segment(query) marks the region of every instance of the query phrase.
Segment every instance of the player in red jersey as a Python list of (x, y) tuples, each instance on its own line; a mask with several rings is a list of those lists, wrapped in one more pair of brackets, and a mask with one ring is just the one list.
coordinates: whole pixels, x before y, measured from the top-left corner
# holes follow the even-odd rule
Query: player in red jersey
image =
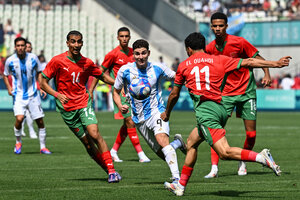
[[(70, 31), (67, 36), (67, 45), (69, 50), (52, 58), (52, 59), (47, 65), (43, 72), (43, 77), (41, 87), (45, 91), (56, 98), (57, 111), (58, 109), (64, 121), (75, 135), (78, 137), (85, 147), (89, 155), (109, 174), (108, 181), (110, 183), (120, 182), (121, 176), (115, 171), (112, 159), (106, 142), (100, 134), (97, 123), (98, 123), (93, 109), (90, 96), (85, 87), (87, 81), (90, 75), (100, 79), (106, 83), (113, 85), (115, 81), (107, 75), (103, 74), (102, 70), (98, 67), (89, 59), (82, 56), (80, 52), (83, 42), (81, 33), (77, 31)], [(52, 89), (48, 82), (54, 77), (57, 90)]]
[[(130, 62), (134, 62), (133, 56), (133, 52), (132, 48), (128, 47), (129, 42), (130, 38), (130, 30), (126, 27), (121, 27), (116, 34), (118, 34), (117, 38), (119, 41), (119, 45), (105, 56), (104, 60), (101, 65), (104, 71), (109, 70), (111, 78), (115, 79), (120, 68), (124, 65)], [(134, 122), (132, 121), (131, 114), (131, 108), (126, 114), (122, 114), (114, 102), (114, 110), (115, 116), (114, 114), (115, 119), (124, 119), (123, 125), (121, 127), (119, 131), (115, 142), (110, 152), (111, 152), (112, 157), (115, 162), (121, 162), (124, 160), (120, 160), (117, 154), (120, 147), (128, 135), (139, 157), (139, 162), (150, 162), (150, 160), (145, 154), (142, 149), (137, 133)], [(89, 90), (92, 95), (94, 89), (98, 82), (98, 80), (94, 79), (91, 85)], [(126, 97), (123, 89), (121, 99), (123, 104), (130, 106), (128, 102), (126, 102)]]
[(197, 121), (198, 133), (191, 132), (187, 140), (187, 147), (188, 151), (185, 160), (180, 179), (178, 182), (169, 183), (165, 181), (165, 187), (174, 193), (178, 196), (182, 196), (188, 181), (192, 173), (197, 157), (197, 148), (205, 139), (209, 144), (217, 153), (221, 159), (228, 160), (240, 160), (260, 163), (272, 169), (276, 175), (280, 175), (281, 171), (278, 165), (276, 165), (269, 151), (265, 149), (260, 153), (236, 147), (230, 147), (225, 136), (225, 131), (224, 127), (228, 118), (226, 110), (221, 103), (222, 98), (220, 89), (225, 73), (244, 67), (281, 67), (289, 65), (289, 56), (281, 58), (279, 61), (268, 61), (252, 58), (245, 59), (233, 58), (221, 55), (217, 56), (204, 53), (205, 45), (205, 38), (199, 33), (191, 33), (185, 40), (185, 46), (189, 58), (182, 62), (179, 66), (177, 71), (173, 89), (169, 96), (167, 106), (165, 112), (161, 114), (161, 118), (165, 121), (169, 120), (171, 112), (179, 97), (182, 84), (188, 88), (190, 95), (194, 102), (194, 108)]
[[(256, 106), (256, 84), (252, 68), (242, 68), (226, 73), (222, 87), (222, 103), (230, 117), (235, 107), (237, 117), (241, 117), (243, 119), (246, 132), (246, 138), (244, 144), (244, 149), (252, 150), (254, 146), (256, 137), (256, 119), (257, 115)], [(227, 34), (226, 30), (228, 26), (227, 21), (227, 17), (224, 13), (216, 12), (211, 17), (211, 28), (217, 38), (207, 45), (205, 50), (208, 54), (215, 55), (224, 55), (235, 58), (249, 58), (253, 57), (264, 60), (259, 54), (258, 50), (244, 38)], [(211, 147), (211, 161), (212, 165), (210, 173), (205, 176), (205, 178), (214, 178), (218, 176), (218, 166), (219, 158), (215, 151)], [(268, 68), (263, 68), (265, 75), (261, 82), (265, 87), (270, 85), (271, 80)], [(240, 161), (238, 169), (238, 175), (246, 175), (247, 171), (245, 162)], [(195, 127), (194, 132), (198, 131)]]

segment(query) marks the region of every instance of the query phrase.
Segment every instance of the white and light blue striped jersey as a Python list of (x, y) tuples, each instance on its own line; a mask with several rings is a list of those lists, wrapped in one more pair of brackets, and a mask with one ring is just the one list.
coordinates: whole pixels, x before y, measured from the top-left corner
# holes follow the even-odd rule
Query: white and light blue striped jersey
[(27, 100), (29, 97), (38, 95), (37, 94), (37, 83), (36, 85), (37, 72), (41, 72), (42, 71), (40, 63), (36, 55), (31, 53), (26, 53), (26, 55), (25, 59), (21, 60), (19, 58), (16, 53), (6, 59), (4, 73), (5, 76), (12, 75), (12, 84), (14, 100)]
[[(161, 113), (165, 111), (165, 106), (161, 96), (162, 90), (161, 79), (165, 78), (169, 80), (174, 80), (175, 76), (175, 72), (169, 68), (165, 66), (161, 66), (155, 65), (149, 62), (146, 69), (138, 69), (135, 62), (133, 62), (122, 66), (118, 72), (115, 82), (114, 87), (119, 90), (123, 88), (123, 85), (126, 92), (130, 97), (130, 101), (132, 109), (132, 118), (135, 123), (139, 123), (145, 121), (151, 116), (157, 113), (157, 112)], [(135, 99), (131, 96), (128, 91), (129, 86), (133, 79), (140, 78), (138, 77), (142, 77), (147, 79), (151, 86), (151, 93), (149, 97), (143, 100), (139, 100)]]

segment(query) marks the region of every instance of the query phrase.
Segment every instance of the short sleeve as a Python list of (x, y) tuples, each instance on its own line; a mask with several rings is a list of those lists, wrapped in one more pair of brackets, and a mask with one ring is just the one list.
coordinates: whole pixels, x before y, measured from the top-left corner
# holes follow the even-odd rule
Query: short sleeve
[(5, 63), (4, 70), (4, 75), (6, 76), (10, 75), (11, 72), (10, 71), (9, 65), (12, 64), (10, 59), (7, 59)]
[(114, 56), (111, 52), (109, 53), (105, 56), (104, 60), (101, 65), (104, 69), (105, 71), (113, 66), (114, 60)]
[(44, 70), (42, 71), (43, 75), (45, 78), (50, 79), (54, 77), (55, 76), (56, 76), (57, 71), (58, 67), (55, 65), (57, 65), (56, 60), (54, 57), (46, 66)]
[(180, 86), (184, 85), (185, 80), (183, 72), (184, 72), (184, 70), (186, 67), (182, 62), (178, 67), (175, 78), (174, 83), (176, 85), (180, 87)]
[(250, 43), (245, 39), (243, 37), (241, 41), (242, 45), (242, 48), (245, 53), (249, 58), (254, 57), (260, 52)]
[(115, 79), (114, 88), (118, 89), (116, 90), (121, 90), (123, 88), (124, 84), (123, 76), (124, 72), (124, 67), (121, 67), (117, 74), (116, 78)]
[(234, 70), (240, 69), (241, 65), (241, 63), (243, 59), (239, 58), (233, 58), (226, 56), (221, 55), (220, 58), (220, 64), (223, 65), (226, 73)]
[(103, 75), (103, 71), (91, 60), (89, 60), (89, 68), (88, 68), (90, 72), (91, 75), (95, 77), (98, 77)]

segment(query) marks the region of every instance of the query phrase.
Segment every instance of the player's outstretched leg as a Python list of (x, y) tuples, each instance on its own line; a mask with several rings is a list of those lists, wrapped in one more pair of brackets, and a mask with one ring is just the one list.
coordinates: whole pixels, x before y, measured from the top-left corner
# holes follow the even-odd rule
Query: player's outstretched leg
[(123, 125), (120, 129), (118, 133), (114, 144), (111, 150), (110, 151), (112, 158), (114, 162), (122, 162), (124, 161), (119, 158), (117, 153), (120, 147), (125, 140), (128, 134), (127, 135), (127, 131), (126, 126)]
[[(244, 147), (243, 148), (248, 150), (252, 150), (255, 144), (256, 136), (256, 130), (255, 132), (256, 125), (256, 121), (254, 120), (244, 120), (245, 126), (246, 129), (251, 130), (255, 130), (253, 131), (246, 131), (246, 138), (244, 143)], [(240, 161), (238, 167), (238, 175), (242, 176), (247, 174), (246, 162)]]

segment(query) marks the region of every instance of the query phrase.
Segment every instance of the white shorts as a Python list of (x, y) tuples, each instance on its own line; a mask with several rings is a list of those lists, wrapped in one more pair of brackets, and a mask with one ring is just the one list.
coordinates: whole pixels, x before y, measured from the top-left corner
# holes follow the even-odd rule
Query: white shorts
[(158, 152), (158, 151), (161, 147), (158, 143), (155, 137), (155, 135), (160, 133), (164, 133), (169, 136), (169, 122), (167, 122), (163, 121), (160, 117), (160, 115), (162, 114), (158, 113), (156, 114), (145, 121), (138, 124), (136, 124), (136, 126), (140, 133), (144, 138), (152, 150), (156, 153)]
[(34, 96), (28, 98), (28, 100), (18, 100), (18, 99), (14, 102), (13, 111), (14, 109), (14, 114), (15, 116), (20, 115), (25, 115), (27, 108), (33, 120), (35, 120), (44, 117), (43, 108), (42, 110), (41, 104), (40, 97), (38, 94), (35, 98)]

